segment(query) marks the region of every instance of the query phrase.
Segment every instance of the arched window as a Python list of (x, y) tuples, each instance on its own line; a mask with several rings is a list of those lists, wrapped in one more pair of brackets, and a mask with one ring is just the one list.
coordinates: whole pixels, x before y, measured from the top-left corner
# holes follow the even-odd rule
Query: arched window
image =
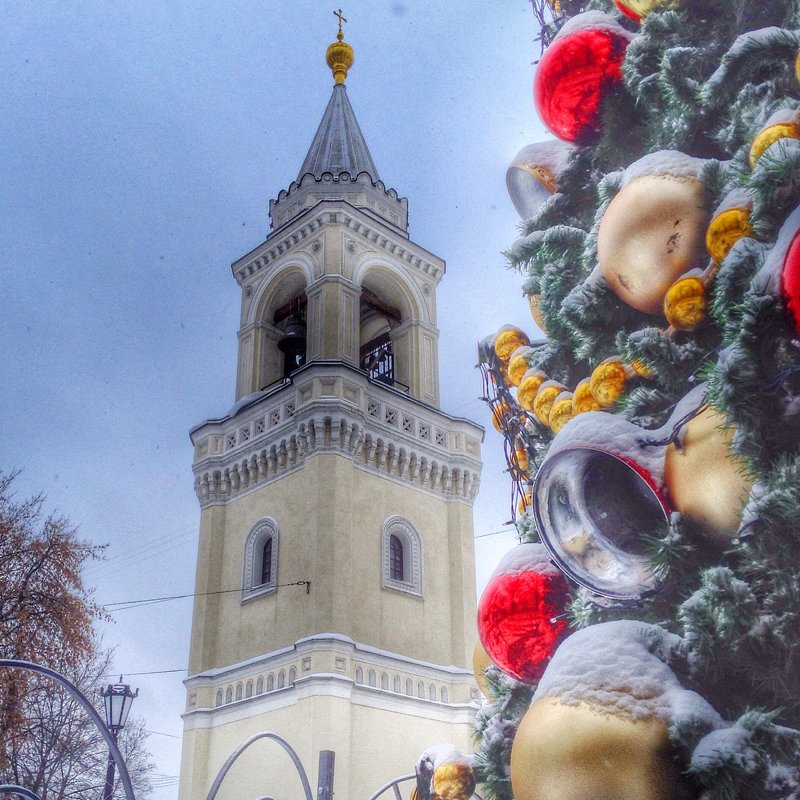
[(247, 698), (252, 697), (253, 693), (253, 684), (252, 680), (248, 680), (245, 690), (245, 697)]
[(419, 681), (417, 684), (417, 697), (421, 699), (425, 699), (425, 688), (423, 682)]
[(391, 516), (384, 521), (382, 532), (382, 584), (384, 588), (398, 590), (422, 597), (423, 593), (423, 554), (421, 538), (411, 522), (401, 516)]
[(376, 687), (376, 674), (375, 670), (371, 669), (368, 672), (368, 685), (372, 687)]
[(389, 546), (390, 552), (389, 575), (392, 580), (400, 581), (404, 581), (404, 550), (402, 542), (396, 534), (390, 534)]
[(289, 670), (288, 677), (288, 681), (289, 685), (293, 685), (295, 681), (296, 675), (296, 668), (292, 666)]
[(275, 680), (273, 674), (269, 674), (267, 680), (267, 691), (270, 692), (274, 690), (275, 686)]
[(225, 703), (231, 703), (233, 699), (233, 694), (232, 689), (233, 688), (229, 687), (226, 689), (225, 696)]
[(363, 676), (363, 671), (362, 667), (358, 666), (355, 671), (355, 680), (356, 684), (363, 684), (364, 681)]
[(286, 674), (284, 670), (280, 670), (278, 674), (277, 681), (277, 688), (280, 689), (285, 687)]
[(442, 686), (440, 689), (440, 702), (444, 703), (448, 703), (448, 692), (446, 688), (447, 687)]
[(256, 694), (259, 695), (263, 693), (264, 689), (264, 682), (263, 677), (259, 676), (256, 682)]
[(406, 695), (411, 696), (413, 695), (413, 682), (410, 678), (406, 678), (405, 691)]
[(235, 699), (238, 701), (239, 700), (243, 699), (243, 685), (239, 682), (236, 687)]
[(277, 522), (271, 518), (264, 518), (257, 523), (248, 535), (245, 543), (244, 556), (242, 601), (257, 596), (275, 591), (277, 584), (277, 577), (279, 542), (279, 532)]
[(221, 689), (220, 689), (216, 691), (215, 706), (218, 706), (222, 705), (223, 701), (223, 693)]
[(393, 681), (393, 691), (399, 694), (402, 690), (402, 684), (400, 676), (395, 675)]
[(381, 678), (380, 682), (382, 690), (388, 690), (389, 686), (389, 680), (388, 676), (385, 672), (381, 674)]
[(432, 684), (429, 685), (428, 696), (429, 700), (436, 701), (437, 697), (436, 687)]

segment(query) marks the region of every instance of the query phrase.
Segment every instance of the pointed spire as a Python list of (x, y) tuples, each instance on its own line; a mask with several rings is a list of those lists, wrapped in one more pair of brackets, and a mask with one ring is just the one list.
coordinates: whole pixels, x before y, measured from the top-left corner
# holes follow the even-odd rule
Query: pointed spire
[(333, 92), (317, 131), (298, 175), (298, 183), (308, 172), (318, 178), (324, 173), (330, 173), (336, 176), (347, 171), (353, 178), (361, 172), (367, 172), (373, 181), (377, 181), (379, 176), (347, 95), (344, 81), (354, 61), (352, 46), (343, 41), (342, 22), (347, 22), (340, 11), (334, 13), (339, 19), (339, 28), (336, 41), (329, 46), (326, 53), (326, 60), (333, 73), (335, 81)]

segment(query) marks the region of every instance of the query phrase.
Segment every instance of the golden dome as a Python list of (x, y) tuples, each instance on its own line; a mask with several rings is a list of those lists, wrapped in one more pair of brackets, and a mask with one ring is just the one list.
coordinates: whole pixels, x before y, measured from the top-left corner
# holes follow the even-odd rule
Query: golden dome
[(326, 60), (327, 64), (332, 71), (336, 84), (343, 84), (347, 75), (348, 70), (354, 64), (354, 52), (352, 47), (348, 43), (343, 41), (342, 22), (347, 20), (342, 16), (341, 8), (338, 12), (333, 12), (339, 19), (339, 29), (337, 35), (337, 41), (329, 45), (326, 52)]

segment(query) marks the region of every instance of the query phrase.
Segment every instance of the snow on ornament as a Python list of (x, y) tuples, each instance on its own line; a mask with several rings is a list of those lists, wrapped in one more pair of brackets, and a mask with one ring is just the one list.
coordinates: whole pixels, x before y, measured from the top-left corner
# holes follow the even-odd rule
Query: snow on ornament
[(512, 746), (510, 771), (513, 794), (516, 800), (684, 800), (695, 796), (682, 773), (687, 765), (680, 763), (680, 753), (669, 741), (669, 726), (676, 723), (709, 732), (724, 727), (722, 718), (699, 694), (684, 688), (666, 662), (681, 640), (658, 627), (637, 621), (625, 620), (594, 625), (572, 634), (560, 645), (538, 685), (531, 704), (518, 729)]
[(621, 65), (628, 45), (634, 36), (619, 25), (611, 16), (599, 11), (588, 11), (571, 18), (561, 29), (543, 54), (537, 68), (534, 83), (534, 101), (538, 112), (546, 127), (562, 140), (580, 145), (592, 145), (601, 135), (601, 111), (603, 99), (622, 81)]
[(629, 306), (648, 314), (662, 313), (665, 295), (676, 279), (705, 260), (705, 235), (710, 215), (705, 207), (705, 189), (699, 175), (704, 161), (677, 151), (660, 151), (645, 156), (629, 166), (624, 172), (621, 189), (603, 213), (597, 237), (598, 264), (594, 274), (600, 273), (614, 293)]
[(751, 144), (749, 155), (750, 166), (754, 169), (758, 161), (765, 151), (779, 140), (786, 139), (800, 139), (800, 110), (783, 108), (772, 114), (758, 133)]
[(558, 179), (560, 174), (569, 163), (573, 148), (565, 142), (549, 141), (527, 145), (515, 156), (506, 173), (506, 182), (508, 194), (515, 208), (522, 219), (527, 219), (537, 212), (545, 201), (554, 193), (558, 191)]
[(544, 546), (529, 543), (517, 546), (502, 558), (486, 587), (478, 604), (478, 629), (481, 641), (489, 656), (500, 669), (519, 680), (528, 683), (535, 683), (540, 677), (559, 643), (569, 632), (564, 614), (569, 595), (569, 583), (550, 560)]
[(425, 750), (418, 760), (416, 768), (418, 796), (437, 798), (441, 800), (468, 800), (474, 792), (476, 784), (472, 757), (464, 755), (451, 743), (431, 747)]

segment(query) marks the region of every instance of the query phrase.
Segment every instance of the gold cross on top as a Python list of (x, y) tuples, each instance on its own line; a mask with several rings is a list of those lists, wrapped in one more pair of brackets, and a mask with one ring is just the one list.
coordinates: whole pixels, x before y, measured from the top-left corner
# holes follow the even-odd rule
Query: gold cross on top
[(333, 11), (333, 14), (338, 17), (338, 26), (339, 24), (338, 31), (340, 40), (343, 34), (342, 29), (342, 23), (348, 21), (343, 15), (342, 9), (338, 9), (338, 11)]

